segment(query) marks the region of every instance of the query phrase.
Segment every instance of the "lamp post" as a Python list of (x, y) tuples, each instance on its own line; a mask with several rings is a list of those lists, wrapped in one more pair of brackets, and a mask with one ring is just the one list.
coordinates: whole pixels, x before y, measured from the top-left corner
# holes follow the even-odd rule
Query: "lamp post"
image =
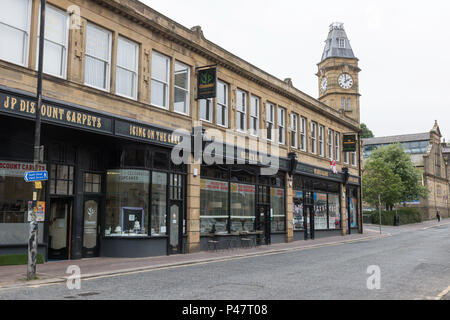
[[(40, 0), (40, 22), (39, 45), (39, 58), (38, 63), (37, 86), (37, 103), (36, 114), (34, 152), (34, 169), (37, 170), (40, 160), (40, 146), (41, 124), (42, 87), (42, 79), (43, 61), (44, 49), (45, 27), (46, 0)], [(32, 220), (30, 224), (30, 229), (28, 245), (28, 257), (27, 280), (33, 280), (36, 278), (36, 263), (37, 253), (38, 231), (38, 225), (34, 211), (37, 206), (38, 190), (35, 183), (34, 185), (33, 192), (33, 201)]]
[(381, 194), (379, 194), (378, 198), (379, 196), (379, 226), (380, 234), (382, 234), (381, 223), (381, 216), (382, 218), (381, 211)]

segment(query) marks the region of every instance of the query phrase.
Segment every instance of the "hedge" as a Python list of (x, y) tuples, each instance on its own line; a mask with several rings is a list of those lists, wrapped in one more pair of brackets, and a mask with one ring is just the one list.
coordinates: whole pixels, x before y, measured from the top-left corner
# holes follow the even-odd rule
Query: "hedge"
[[(28, 264), (28, 255), (26, 254), (14, 254), (10, 255), (0, 255), (0, 266), (15, 265), (24, 265)], [(38, 254), (37, 257), (37, 264), (42, 264), (44, 263), (44, 259), (42, 254)]]
[[(404, 225), (408, 224), (419, 223), (423, 221), (422, 213), (416, 208), (401, 208), (397, 210), (400, 222), (400, 225)], [(381, 211), (381, 225), (388, 225), (393, 226), (396, 212), (395, 210), (393, 211)], [(379, 211), (373, 211), (369, 213), (372, 217), (372, 224), (379, 224)]]

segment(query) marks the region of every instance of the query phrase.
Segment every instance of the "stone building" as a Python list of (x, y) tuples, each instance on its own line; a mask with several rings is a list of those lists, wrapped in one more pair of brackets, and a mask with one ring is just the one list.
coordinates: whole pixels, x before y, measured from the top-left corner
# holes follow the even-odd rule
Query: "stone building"
[[(295, 88), (290, 80), (280, 80), (207, 40), (199, 26), (188, 29), (136, 0), (47, 0), (46, 17), (41, 144), (45, 147), (43, 163), (37, 168), (32, 166), (36, 102), (39, 0), (3, 0), (0, 4), (0, 38), (3, 43), (0, 50), (0, 253), (17, 253), (26, 251), (27, 212), (33, 186), (23, 181), (25, 171), (48, 170), (49, 178), (39, 195), (40, 204), (45, 208), (45, 221), (39, 225), (39, 250), (50, 259), (77, 259), (94, 256), (139, 257), (194, 252), (207, 249), (212, 238), (222, 247), (243, 245), (242, 237), (256, 245), (362, 232), (360, 208), (360, 152), (346, 153), (342, 152), (343, 134), (359, 132), (358, 60), (354, 55), (342, 24), (332, 23), (324, 54), (318, 66), (318, 80), (322, 95), (318, 100)], [(232, 137), (221, 144), (228, 152), (223, 154), (215, 150), (216, 157), (226, 161), (210, 163), (192, 153), (183, 153), (190, 160), (181, 164), (172, 159), (174, 147), (184, 143), (190, 146), (200, 140), (200, 148), (207, 149), (214, 140), (210, 134), (212, 129)], [(198, 99), (198, 73), (201, 67), (214, 65), (217, 71), (216, 99)], [(278, 171), (268, 176), (261, 171), (268, 166), (266, 160), (277, 153)], [(254, 140), (268, 144), (266, 151), (255, 147)], [(337, 172), (331, 169), (329, 160), (335, 160)], [(342, 108), (337, 101), (341, 98), (346, 100)]]
[(366, 139), (363, 139), (363, 155), (364, 159), (368, 158), (374, 150), (380, 147), (398, 143), (403, 147), (406, 153), (410, 154), (414, 166), (423, 172), (422, 181), (423, 185), (427, 186), (429, 191), (429, 195), (427, 199), (417, 199), (416, 201), (405, 203), (406, 206), (418, 208), (422, 212), (424, 219), (435, 219), (438, 209), (442, 217), (449, 217), (449, 206), (448, 202), (449, 190), (448, 166), (445, 158), (448, 153), (448, 148), (443, 147), (441, 142), (442, 137), (437, 120), (430, 132), (397, 136), (378, 137)]

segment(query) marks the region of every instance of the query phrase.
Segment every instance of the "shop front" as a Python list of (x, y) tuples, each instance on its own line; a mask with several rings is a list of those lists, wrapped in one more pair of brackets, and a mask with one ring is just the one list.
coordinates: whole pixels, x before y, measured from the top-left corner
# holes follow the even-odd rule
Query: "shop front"
[(173, 136), (171, 130), (97, 112), (81, 107), (57, 101), (44, 101), (41, 143), (44, 147), (44, 162), (37, 168), (32, 168), (34, 133), (35, 98), (25, 92), (0, 90), (0, 141), (2, 145), (0, 152), (0, 254), (13, 253), (26, 253), (28, 237), (28, 203), (32, 196), (32, 185), (25, 182), (23, 178), (26, 171), (47, 170), (49, 178), (43, 185), (38, 199), (45, 207), (45, 221), (39, 224), (39, 250), (48, 259), (53, 260), (86, 258), (99, 256), (110, 257), (143, 257), (181, 253), (185, 253), (186, 223), (186, 166), (173, 165), (170, 158), (171, 150), (180, 138)]
[(348, 224), (348, 234), (357, 233), (362, 233), (362, 222), (361, 218), (358, 213), (360, 209), (359, 209), (361, 204), (360, 199), (360, 179), (357, 177), (350, 176), (348, 182), (346, 189), (346, 193), (347, 195), (346, 199), (347, 203), (347, 210), (346, 212)]

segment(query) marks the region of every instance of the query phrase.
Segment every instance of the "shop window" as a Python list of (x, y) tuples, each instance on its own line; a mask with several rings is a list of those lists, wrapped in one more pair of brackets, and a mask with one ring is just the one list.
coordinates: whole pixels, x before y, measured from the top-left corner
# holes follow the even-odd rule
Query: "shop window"
[(265, 186), (258, 186), (258, 204), (269, 204), (269, 187)]
[(329, 229), (341, 229), (340, 208), (339, 198), (339, 194), (328, 194), (328, 198), (329, 218)]
[(272, 232), (283, 232), (286, 230), (285, 221), (286, 217), (285, 204), (284, 189), (276, 188), (271, 188), (271, 195), (270, 199), (271, 207), (271, 218), (272, 216), (271, 224), (271, 228)]
[(110, 81), (111, 55), (111, 46), (112, 32), (88, 22), (86, 32), (85, 74), (84, 83), (87, 85), (104, 90), (109, 91)]
[(253, 185), (251, 185), (232, 183), (231, 186), (231, 232), (250, 231), (254, 231), (255, 211), (255, 197), (256, 187)]
[[(68, 14), (64, 11), (58, 9), (52, 6), (47, 4), (46, 11), (45, 37), (44, 44), (44, 52), (43, 71), (48, 74), (63, 78), (66, 77), (67, 53), (68, 41)], [(38, 68), (39, 54), (39, 46), (37, 46), (36, 70)], [(38, 26), (38, 33), (37, 40), (39, 44), (39, 34), (40, 26)]]
[(117, 56), (116, 79), (116, 94), (124, 96), (136, 100), (138, 91), (137, 87), (138, 75), (139, 46), (138, 44), (123, 37), (119, 36), (118, 39)]
[(144, 168), (146, 165), (146, 154), (145, 149), (140, 149), (136, 147), (130, 147), (123, 150), (123, 154), (122, 165), (124, 167), (139, 167)]
[(209, 233), (213, 232), (218, 233), (227, 233), (228, 227), (227, 229), (229, 215), (228, 212), (228, 197), (229, 187), (228, 182), (219, 181), (202, 179), (201, 182), (200, 211), (200, 227), (201, 233)]
[(153, 164), (153, 168), (163, 170), (169, 170), (171, 161), (170, 162), (169, 154), (162, 152), (156, 152), (154, 153)]
[(303, 212), (304, 208), (303, 197), (303, 191), (296, 191), (298, 190), (294, 191), (294, 200), (293, 207), (294, 205), (293, 216), (293, 221), (294, 229), (295, 231), (299, 231), (304, 230), (304, 216)]
[(353, 195), (357, 192), (355, 191), (354, 190), (352, 198), (351, 196), (349, 200), (350, 218), (350, 227), (353, 228), (357, 228), (358, 226), (357, 216), (358, 206), (358, 201), (356, 197)]
[(166, 230), (167, 194), (167, 174), (160, 172), (152, 172), (152, 196), (151, 229), (151, 236), (159, 236), (166, 235)]
[(8, 61), (19, 65), (26, 66), (28, 59), (29, 36), (30, 30), (30, 15), (32, 2), (29, 0), (2, 0), (0, 4), (0, 37), (2, 44), (0, 47), (0, 59)]
[(325, 193), (314, 193), (314, 215), (315, 213), (314, 220), (315, 230), (327, 230), (328, 228), (327, 213), (327, 194)]
[(105, 237), (132, 237), (148, 236), (148, 224), (150, 175), (149, 171), (139, 170), (111, 170), (107, 172), (106, 191)]
[(50, 181), (50, 193), (54, 195), (73, 195), (74, 181), (74, 167), (72, 166), (52, 164), (51, 166)]
[(89, 193), (101, 193), (101, 175), (99, 174), (88, 173), (84, 173), (84, 192)]
[(256, 174), (248, 171), (246, 170), (232, 170), (231, 173), (231, 181), (234, 182), (254, 183), (256, 183)]

